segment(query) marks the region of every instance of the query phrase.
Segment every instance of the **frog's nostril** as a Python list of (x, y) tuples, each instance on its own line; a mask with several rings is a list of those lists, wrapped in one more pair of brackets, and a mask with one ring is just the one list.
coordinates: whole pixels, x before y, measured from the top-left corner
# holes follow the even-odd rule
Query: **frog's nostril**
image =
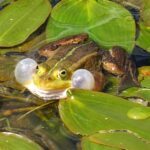
[(51, 81), (53, 79), (49, 76), (47, 77), (46, 77), (48, 81)]

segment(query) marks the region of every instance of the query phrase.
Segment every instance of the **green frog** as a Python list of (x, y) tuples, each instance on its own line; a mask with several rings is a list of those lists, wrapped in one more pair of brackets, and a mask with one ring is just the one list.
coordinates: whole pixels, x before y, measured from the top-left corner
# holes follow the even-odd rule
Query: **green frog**
[[(120, 84), (118, 88), (118, 92), (130, 86), (139, 86), (136, 73), (136, 68), (133, 62), (123, 48), (117, 46), (113, 47), (108, 51), (104, 50), (97, 45), (94, 41), (90, 40), (87, 34), (81, 34), (65, 38), (59, 40), (48, 44), (41, 48), (38, 52), (40, 56), (45, 56), (47, 60), (41, 64), (37, 65), (36, 70), (32, 75), (32, 77), (26, 86), (31, 92), (45, 100), (53, 99), (57, 99), (64, 98), (66, 89), (70, 88), (80, 88), (84, 87), (91, 90), (102, 91), (106, 83), (106, 75), (108, 72), (119, 77), (120, 79)], [(75, 73), (79, 76), (73, 74), (81, 68), (80, 73)], [(82, 79), (83, 74), (87, 79)], [(127, 83), (127, 81), (131, 82), (128, 84)]]

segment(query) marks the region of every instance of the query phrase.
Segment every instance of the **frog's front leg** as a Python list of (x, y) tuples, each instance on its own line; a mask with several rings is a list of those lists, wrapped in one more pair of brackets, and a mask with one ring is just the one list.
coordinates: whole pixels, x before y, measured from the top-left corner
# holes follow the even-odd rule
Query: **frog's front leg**
[(120, 83), (118, 88), (118, 92), (119, 92), (129, 87), (134, 86), (139, 86), (139, 83), (137, 77), (137, 72), (136, 67), (134, 63), (129, 56), (126, 51), (122, 48), (118, 46), (116, 46), (114, 47), (108, 51), (103, 52), (102, 61), (102, 65), (104, 69), (110, 73), (111, 73), (120, 77)]

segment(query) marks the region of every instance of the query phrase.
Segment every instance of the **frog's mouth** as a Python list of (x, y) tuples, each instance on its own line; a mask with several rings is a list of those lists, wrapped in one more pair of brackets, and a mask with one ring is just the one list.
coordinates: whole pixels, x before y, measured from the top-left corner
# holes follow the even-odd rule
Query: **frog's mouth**
[(56, 100), (63, 99), (67, 97), (66, 93), (66, 89), (54, 90), (43, 90), (38, 88), (34, 83), (29, 83), (31, 84), (26, 85), (26, 88), (32, 93), (40, 98), (44, 100)]

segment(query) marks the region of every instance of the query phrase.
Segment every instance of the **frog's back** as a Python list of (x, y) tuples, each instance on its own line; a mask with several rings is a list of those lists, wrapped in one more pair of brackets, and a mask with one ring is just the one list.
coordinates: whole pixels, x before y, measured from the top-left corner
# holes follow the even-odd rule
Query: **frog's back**
[(69, 70), (74, 71), (76, 69), (81, 67), (82, 66), (94, 56), (96, 56), (98, 51), (99, 51), (99, 48), (95, 42), (91, 41), (87, 41), (86, 43), (78, 44), (74, 44), (65, 46), (61, 46), (57, 49), (55, 54), (50, 58), (48, 59), (46, 63), (48, 64), (51, 69), (60, 68), (65, 68)]

